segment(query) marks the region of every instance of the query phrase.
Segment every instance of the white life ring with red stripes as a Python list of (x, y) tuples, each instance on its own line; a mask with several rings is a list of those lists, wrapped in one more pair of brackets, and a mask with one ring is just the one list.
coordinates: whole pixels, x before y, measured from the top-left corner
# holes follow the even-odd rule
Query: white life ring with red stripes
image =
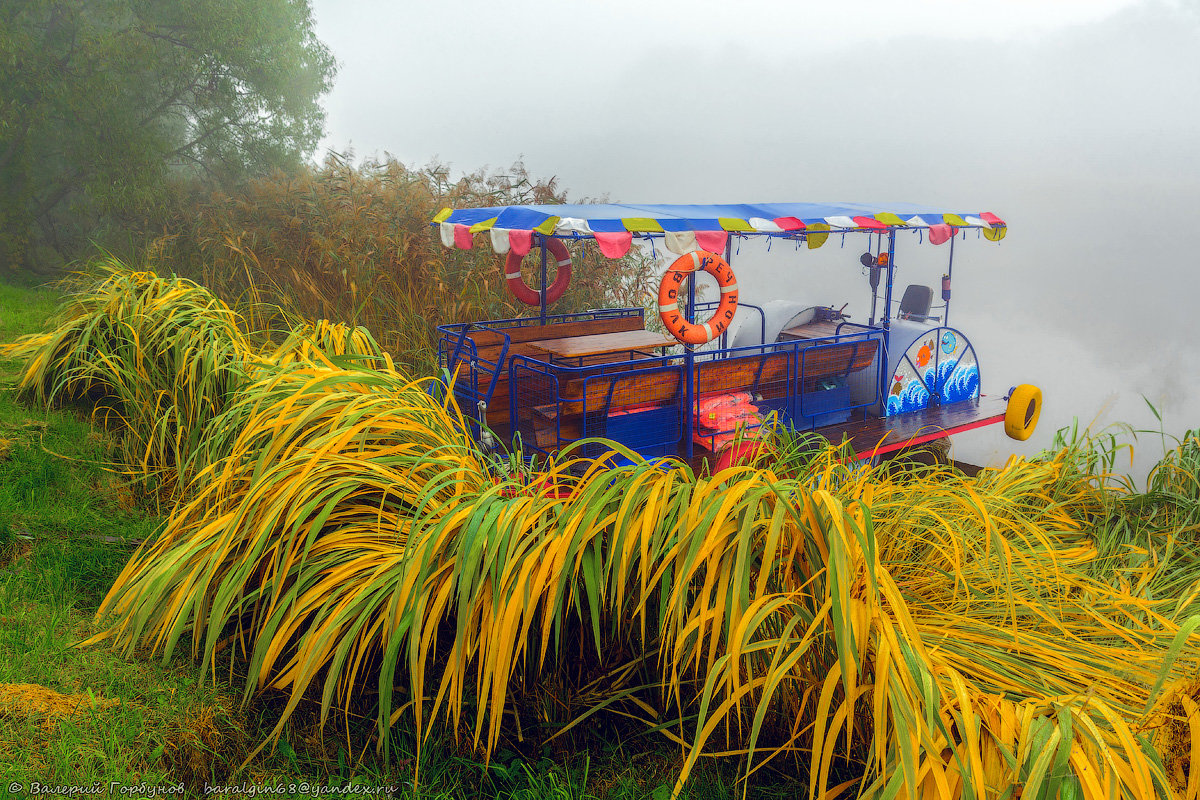
[[(705, 251), (694, 251), (680, 257), (670, 266), (660, 282), (658, 304), (660, 316), (668, 331), (676, 338), (685, 344), (700, 345), (712, 340), (728, 329), (736, 311), (738, 299), (738, 289), (736, 279), (728, 263), (718, 255)], [(685, 279), (697, 270), (706, 272), (716, 279), (720, 289), (720, 301), (717, 311), (707, 322), (688, 323), (679, 307), (679, 291)]]
[[(564, 294), (569, 285), (572, 275), (572, 261), (565, 244), (559, 239), (547, 237), (546, 242), (547, 249), (557, 262), (557, 271), (556, 278), (546, 292), (546, 304), (555, 302)], [(540, 305), (541, 299), (540, 293), (528, 287), (522, 277), (521, 266), (523, 258), (510, 250), (502, 268), (508, 287), (517, 300), (529, 305)]]

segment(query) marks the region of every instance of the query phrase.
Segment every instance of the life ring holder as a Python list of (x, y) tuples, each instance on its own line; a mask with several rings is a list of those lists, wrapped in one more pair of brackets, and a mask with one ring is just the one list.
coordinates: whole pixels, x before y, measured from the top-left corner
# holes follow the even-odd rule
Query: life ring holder
[[(738, 302), (738, 288), (735, 276), (729, 264), (720, 256), (706, 251), (693, 251), (677, 258), (667, 270), (660, 283), (658, 295), (659, 314), (668, 332), (681, 342), (692, 345), (701, 345), (711, 341), (728, 329), (736, 311)], [(716, 278), (720, 291), (720, 303), (714, 315), (706, 322), (689, 323), (679, 309), (679, 291), (685, 279), (697, 271), (704, 271)]]
[[(566, 291), (572, 278), (572, 261), (565, 244), (557, 238), (545, 237), (546, 248), (555, 259), (557, 264), (557, 272), (555, 280), (546, 290), (546, 304), (556, 302)], [(528, 305), (537, 306), (541, 304), (541, 293), (529, 287), (524, 281), (521, 270), (523, 257), (510, 250), (501, 268), (509, 290), (516, 299)]]

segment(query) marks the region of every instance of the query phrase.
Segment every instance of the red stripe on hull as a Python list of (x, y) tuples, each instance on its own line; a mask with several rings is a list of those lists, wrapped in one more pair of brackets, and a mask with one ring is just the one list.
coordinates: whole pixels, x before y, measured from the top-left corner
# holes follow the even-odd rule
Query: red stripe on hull
[(970, 430), (1001, 422), (1005, 419), (1002, 414), (997, 416), (985, 418), (969, 423), (945, 429), (940, 428), (930, 433), (916, 436), (906, 440), (881, 446), (870, 451), (859, 454), (859, 459), (871, 458), (945, 437)]

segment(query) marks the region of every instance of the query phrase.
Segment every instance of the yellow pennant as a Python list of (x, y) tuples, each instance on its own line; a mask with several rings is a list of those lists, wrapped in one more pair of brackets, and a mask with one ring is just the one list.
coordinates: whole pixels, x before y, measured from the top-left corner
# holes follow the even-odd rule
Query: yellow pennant
[(806, 232), (807, 247), (810, 249), (816, 249), (822, 246), (828, 238), (830, 226), (826, 223), (813, 223), (807, 227)]
[(627, 231), (632, 232), (664, 232), (658, 221), (651, 218), (622, 218), (621, 222)]
[(748, 221), (736, 218), (719, 218), (718, 221), (722, 229), (726, 231), (737, 232), (754, 232), (755, 230)]

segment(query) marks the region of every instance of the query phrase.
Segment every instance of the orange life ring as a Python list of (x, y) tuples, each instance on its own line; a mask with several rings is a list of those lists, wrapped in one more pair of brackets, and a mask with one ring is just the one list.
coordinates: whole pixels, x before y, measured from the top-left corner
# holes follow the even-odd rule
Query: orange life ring
[[(718, 255), (704, 251), (694, 251), (677, 258), (664, 275), (659, 287), (658, 302), (660, 316), (667, 330), (676, 338), (686, 344), (699, 345), (713, 340), (728, 328), (736, 312), (738, 295), (736, 279), (728, 263)], [(679, 308), (679, 290), (687, 276), (698, 270), (706, 271), (716, 279), (720, 288), (720, 302), (716, 312), (706, 323), (688, 323)]]
[[(546, 303), (553, 303), (563, 295), (568, 287), (572, 276), (572, 261), (565, 244), (559, 239), (547, 237), (546, 244), (549, 253), (557, 260), (557, 271), (556, 278), (546, 292)], [(518, 300), (529, 305), (540, 305), (541, 299), (540, 292), (529, 288), (523, 280), (521, 269), (522, 257), (510, 250), (502, 267), (503, 272), (509, 289)]]

